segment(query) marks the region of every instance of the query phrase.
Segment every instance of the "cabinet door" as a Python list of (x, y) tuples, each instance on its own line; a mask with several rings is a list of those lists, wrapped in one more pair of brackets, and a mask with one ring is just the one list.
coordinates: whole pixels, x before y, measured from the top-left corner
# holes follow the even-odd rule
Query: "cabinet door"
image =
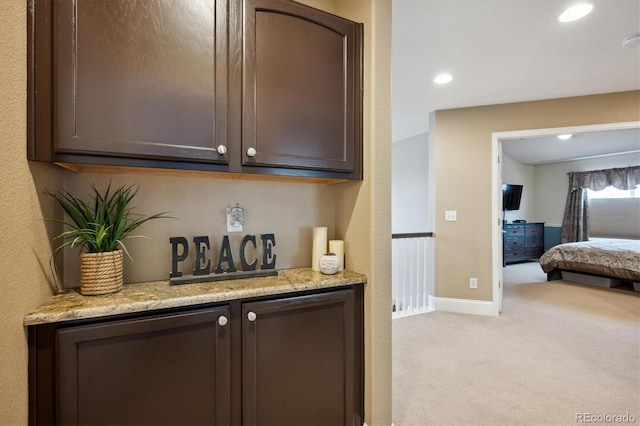
[(67, 328), (57, 330), (58, 376), (58, 401), (57, 424), (148, 425), (230, 424), (230, 325), (218, 320), (223, 316), (229, 318), (229, 307), (218, 307), (185, 313)]
[(152, 0), (60, 0), (53, 3), (55, 22), (54, 40), (55, 150), (56, 154), (82, 154), (117, 157), (191, 161), (226, 164), (226, 156), (218, 154), (217, 147), (226, 143), (227, 99), (227, 0), (200, 0), (178, 1)]
[(361, 178), (362, 135), (361, 130), (361, 47), (362, 25), (294, 2), (279, 0), (244, 0), (244, 19), (242, 117), (242, 165), (333, 171), (350, 173), (355, 178)]
[(359, 327), (354, 288), (325, 294), (305, 296), (243, 304), (243, 423), (250, 425), (315, 425), (362, 424), (361, 356)]

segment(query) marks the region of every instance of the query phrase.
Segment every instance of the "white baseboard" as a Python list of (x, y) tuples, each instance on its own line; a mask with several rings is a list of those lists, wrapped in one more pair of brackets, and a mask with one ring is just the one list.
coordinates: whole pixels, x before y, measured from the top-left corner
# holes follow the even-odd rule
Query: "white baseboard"
[(498, 316), (493, 302), (489, 301), (482, 301), (466, 299), (447, 298), (439, 297), (434, 297), (434, 306), (436, 311), (441, 311), (471, 314), (490, 316)]

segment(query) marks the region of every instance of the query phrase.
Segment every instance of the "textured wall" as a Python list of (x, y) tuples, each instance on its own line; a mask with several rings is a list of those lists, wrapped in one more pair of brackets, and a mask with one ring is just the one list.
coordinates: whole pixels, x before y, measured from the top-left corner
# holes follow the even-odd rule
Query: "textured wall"
[(392, 395), (391, 370), (391, 130), (390, 84), (391, 80), (391, 0), (300, 0), (300, 2), (325, 10), (364, 24), (364, 181), (346, 183), (335, 185), (336, 237), (344, 239), (348, 268), (367, 274), (368, 282), (365, 292), (365, 420), (369, 425), (392, 425), (391, 399)]
[(391, 238), (391, 108), (390, 104), (391, 86), (391, 0), (340, 0), (337, 7), (337, 13), (356, 21), (364, 23), (364, 181), (336, 185), (336, 233), (351, 242), (346, 249), (346, 255), (351, 259), (350, 268), (368, 274), (368, 283), (365, 293), (365, 400), (366, 422), (370, 425), (392, 425), (391, 396)]
[[(234, 260), (238, 261), (237, 252), (242, 235), (248, 234), (275, 233), (276, 239), (277, 269), (310, 266), (312, 236), (312, 226), (328, 226), (330, 239), (334, 234), (334, 186), (302, 183), (233, 180), (197, 177), (79, 174), (64, 171), (65, 187), (73, 193), (81, 194), (90, 192), (90, 183), (95, 183), (100, 188), (105, 188), (111, 181), (114, 186), (136, 184), (140, 188), (135, 200), (136, 213), (149, 214), (167, 211), (174, 219), (161, 219), (144, 224), (139, 233), (149, 236), (153, 241), (138, 238), (130, 239), (126, 242), (134, 261), (125, 257), (125, 282), (136, 282), (167, 279), (170, 271), (171, 257), (169, 238), (173, 236), (185, 236), (190, 242), (194, 236), (208, 236), (212, 246), (208, 256), (215, 265), (222, 238), (226, 233), (226, 208), (239, 204), (247, 210), (243, 233), (229, 234)], [(65, 286), (78, 286), (78, 255), (70, 251), (65, 256)], [(193, 246), (191, 256), (180, 267), (186, 276), (193, 265)]]
[(427, 212), (429, 192), (428, 183), (429, 179), (428, 156), (428, 133), (424, 133), (392, 143), (392, 233), (401, 233), (426, 232), (432, 231)]
[(37, 184), (45, 181), (56, 185), (60, 175), (52, 165), (34, 165), (31, 169), (26, 159), (26, 0), (5, 0), (0, 3), (0, 146), (0, 218), (0, 271), (2, 275), (2, 295), (0, 299), (0, 310), (2, 317), (0, 324), (0, 424), (19, 425), (27, 423), (27, 349), (26, 336), (22, 323), (24, 314), (37, 305), (51, 293), (49, 285), (49, 259), (50, 255), (49, 240), (42, 217)]
[[(50, 200), (41, 194), (43, 190), (64, 187), (75, 192), (86, 191), (90, 182), (102, 186), (113, 180), (113, 184), (136, 183), (141, 187), (137, 208), (142, 214), (168, 210), (181, 220), (150, 223), (143, 232), (166, 246), (167, 237), (174, 235), (221, 235), (224, 231), (222, 211), (238, 202), (249, 210), (247, 232), (275, 232), (277, 237), (278, 267), (309, 266), (310, 226), (329, 225), (331, 235), (346, 239), (347, 267), (368, 274), (370, 281), (366, 294), (366, 390), (367, 420), (369, 424), (391, 424), (390, 229), (390, 118), (389, 101), (390, 0), (307, 0), (308, 4), (366, 23), (365, 106), (365, 181), (334, 185), (229, 180), (211, 178), (76, 174), (48, 164), (29, 164), (26, 159), (26, 0), (2, 0), (0, 4), (0, 35), (2, 66), (0, 114), (0, 160), (2, 164), (1, 213), (0, 268), (3, 278), (3, 295), (0, 300), (3, 318), (0, 324), (0, 424), (13, 425), (27, 424), (27, 343), (22, 321), (23, 315), (53, 293), (49, 265), (52, 229), (47, 229), (40, 218), (53, 216), (55, 209)], [(160, 278), (169, 274), (168, 253), (152, 243), (132, 242), (135, 262), (127, 262), (126, 282)], [(74, 286), (74, 266), (67, 254), (67, 286)]]
[(536, 186), (534, 180), (534, 166), (520, 163), (507, 155), (503, 153), (502, 158), (502, 182), (508, 184), (518, 184), (523, 185), (523, 189), (520, 206), (519, 210), (505, 212), (504, 217), (505, 222), (511, 222), (514, 220), (523, 219), (532, 222), (540, 220), (533, 214), (537, 200), (535, 199), (536, 191)]
[[(636, 121), (640, 121), (640, 91), (618, 93), (458, 109), (439, 111), (435, 113), (435, 131), (430, 132), (435, 151), (436, 211), (436, 296), (441, 297), (492, 301), (492, 253), (491, 249), (493, 216), (490, 200), (492, 195), (492, 133), (521, 130), (551, 128)], [(444, 210), (458, 210), (458, 222), (444, 222)], [(469, 277), (478, 277), (478, 290), (469, 289)]]
[(626, 154), (587, 159), (544, 165), (535, 166), (536, 202), (536, 219), (560, 226), (563, 218), (569, 183), (567, 173), (572, 172), (593, 170), (640, 165), (640, 153), (630, 153)]

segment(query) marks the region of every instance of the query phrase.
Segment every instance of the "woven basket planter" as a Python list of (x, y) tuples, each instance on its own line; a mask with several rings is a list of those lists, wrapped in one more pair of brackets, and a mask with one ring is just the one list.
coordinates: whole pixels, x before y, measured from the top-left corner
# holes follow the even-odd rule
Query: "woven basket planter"
[(81, 253), (81, 283), (80, 292), (84, 295), (100, 295), (112, 293), (120, 291), (123, 286), (123, 253), (120, 249), (111, 252), (91, 253)]

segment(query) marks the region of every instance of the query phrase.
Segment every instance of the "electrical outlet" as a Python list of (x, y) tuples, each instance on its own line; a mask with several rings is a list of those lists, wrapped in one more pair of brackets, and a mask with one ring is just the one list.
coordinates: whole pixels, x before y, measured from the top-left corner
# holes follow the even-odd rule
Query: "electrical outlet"
[(478, 283), (478, 282), (477, 278), (470, 278), (469, 281), (470, 288), (475, 289), (477, 289)]

